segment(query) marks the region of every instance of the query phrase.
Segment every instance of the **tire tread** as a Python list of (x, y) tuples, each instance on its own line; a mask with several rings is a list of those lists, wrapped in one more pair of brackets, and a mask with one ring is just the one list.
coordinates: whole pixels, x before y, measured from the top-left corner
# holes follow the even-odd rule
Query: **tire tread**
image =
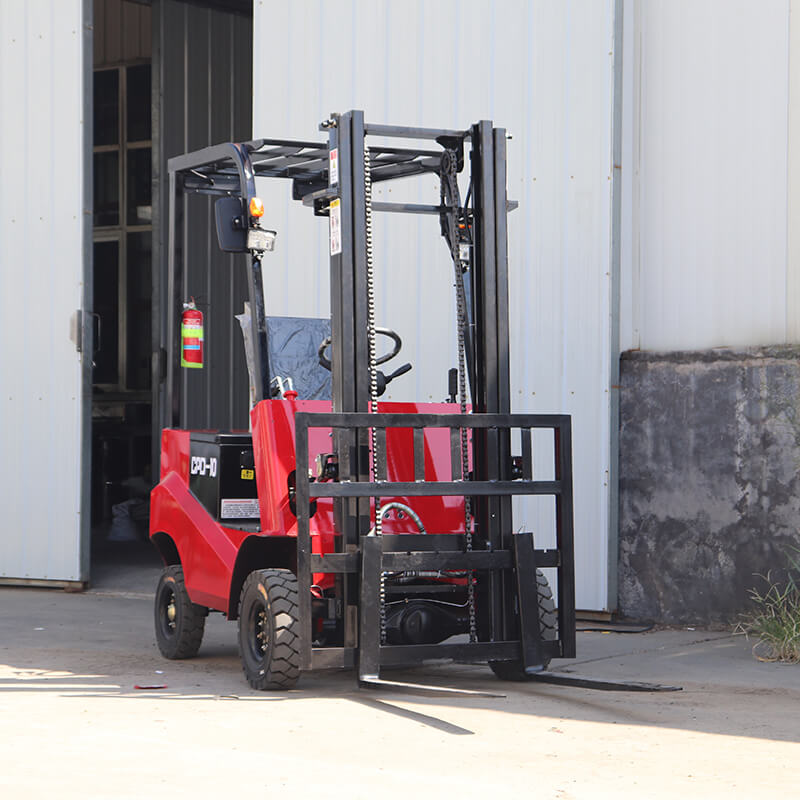
[[(240, 594), (239, 615), (239, 647), (244, 674), (250, 686), (256, 690), (289, 689), (296, 685), (300, 672), (300, 637), (297, 581), (293, 573), (284, 569), (262, 569), (251, 572), (245, 581)], [(267, 609), (272, 617), (273, 632), (271, 652), (267, 662), (258, 670), (248, 663), (243, 637), (247, 635), (242, 626), (248, 624), (244, 606), (248, 596), (260, 582), (267, 592)], [(276, 618), (281, 615), (288, 617), (288, 621), (282, 620), (280, 625), (275, 623)]]
[[(196, 657), (203, 640), (207, 609), (192, 602), (186, 589), (183, 568), (179, 564), (163, 568), (156, 593), (155, 606), (155, 623), (157, 644), (162, 655), (169, 660), (181, 660)], [(165, 638), (161, 632), (159, 621), (159, 594), (162, 584), (172, 581), (174, 585), (172, 590), (179, 608), (175, 637)]]

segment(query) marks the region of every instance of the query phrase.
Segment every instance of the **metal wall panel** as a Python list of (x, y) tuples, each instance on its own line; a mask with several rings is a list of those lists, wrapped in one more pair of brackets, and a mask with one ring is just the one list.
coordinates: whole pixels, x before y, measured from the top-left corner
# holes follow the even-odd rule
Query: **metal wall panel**
[(86, 416), (83, 401), (87, 369), (70, 338), (71, 317), (84, 305), (84, 259), (90, 257), (90, 190), (85, 174), (88, 140), (83, 121), (92, 114), (86, 76), (91, 74), (91, 3), (83, 0), (0, 0), (0, 343), (0, 436), (3, 452), (0, 481), (3, 487), (3, 522), (0, 537), (0, 578), (16, 580), (83, 581), (87, 578), (88, 521), (82, 521), (81, 508), (89, 482), (83, 447)]
[(623, 163), (628, 168), (626, 237), (630, 242), (623, 255), (622, 349), (671, 350), (784, 343), (798, 334), (787, 330), (787, 316), (798, 303), (787, 291), (787, 138), (789, 55), (789, 0), (715, 2), (711, 0), (628, 0), (625, 7), (627, 89), (624, 96), (631, 101)]
[[(509, 198), (521, 202), (509, 219), (513, 403), (515, 411), (566, 411), (573, 414), (578, 588), (578, 607), (608, 609), (610, 284), (614, 2), (587, 0), (557, 3), (520, 0), (489, 4), (483, 0), (390, 2), (300, 0), (289, 4), (254, 4), (254, 134), (325, 140), (316, 127), (332, 111), (363, 108), (367, 121), (437, 127), (464, 127), (483, 118), (509, 130)], [(441, 400), (447, 392), (446, 370), (455, 364), (455, 316), (450, 261), (435, 218), (393, 215), (389, 231), (386, 219), (376, 214), (375, 244), (378, 324), (395, 328), (406, 342), (398, 363), (411, 360), (415, 370), (394, 382), (386, 394), (395, 399)], [(328, 316), (329, 300), (326, 220), (289, 201), (289, 187), (264, 184), (266, 219), (279, 233), (277, 251), (265, 258), (267, 313)], [(438, 203), (436, 181), (430, 179), (374, 188), (374, 198)], [(552, 506), (527, 502), (515, 516), (516, 523), (540, 533), (551, 530)]]
[[(176, 155), (225, 141), (239, 141), (251, 139), (252, 81), (251, 77), (252, 23), (248, 16), (172, 0), (157, 0), (154, 4), (158, 64), (154, 116), (159, 134), (158, 149), (154, 157), (154, 197), (157, 203), (154, 239), (159, 257), (154, 264), (154, 323), (158, 326), (157, 336), (166, 347), (166, 247), (168, 228), (168, 191), (167, 160)], [(205, 367), (201, 370), (177, 370), (180, 381), (180, 421), (187, 428), (248, 428), (248, 381), (241, 331), (233, 315), (242, 313), (247, 287), (244, 257), (222, 254), (217, 246), (212, 204), (206, 197), (188, 197), (179, 244), (184, 257), (180, 283), (183, 301), (193, 296), (205, 317)], [(154, 375), (156, 419), (172, 424), (163, 403), (159, 372)]]
[(152, 43), (151, 12), (149, 6), (134, 0), (94, 0), (94, 46), (93, 59), (95, 68), (150, 58)]

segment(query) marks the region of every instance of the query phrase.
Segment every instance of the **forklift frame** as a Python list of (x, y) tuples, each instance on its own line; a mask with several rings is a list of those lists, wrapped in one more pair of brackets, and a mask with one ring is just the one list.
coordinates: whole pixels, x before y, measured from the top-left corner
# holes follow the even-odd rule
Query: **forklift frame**
[[(319, 127), (328, 133), (328, 143), (265, 139), (217, 146), (169, 159), (169, 211), (166, 405), (170, 422), (181, 421), (176, 350), (178, 319), (176, 232), (183, 193), (241, 196), (245, 209), (256, 194), (255, 177), (280, 177), (292, 180), (293, 198), (314, 209), (315, 215), (330, 215), (333, 200), (340, 218), (341, 243), (330, 254), (332, 414), (295, 414), (296, 464), (309, 464), (308, 430), (321, 427), (333, 429), (333, 448), (338, 460), (338, 482), (311, 482), (304, 467), (297, 470), (297, 572), (302, 637), (301, 669), (356, 666), (361, 682), (376, 682), (381, 666), (417, 664), (426, 659), (448, 657), (462, 661), (519, 660), (527, 673), (536, 673), (553, 657), (575, 657), (575, 603), (571, 426), (569, 415), (512, 414), (510, 397), (507, 214), (514, 206), (506, 197), (506, 131), (482, 120), (464, 131), (368, 124), (360, 110), (333, 116)], [(474, 247), (469, 271), (470, 299), (464, 330), (471, 401), (471, 414), (414, 414), (370, 413), (366, 232), (365, 153), (369, 153), (372, 183), (426, 173), (440, 174), (442, 151), (410, 145), (423, 139), (462, 153), (469, 146)], [(378, 598), (383, 569), (473, 569), (481, 608), (478, 640), (463, 644), (389, 645), (380, 642)], [(373, 499), (432, 495), (474, 497), (475, 547), (467, 551), (464, 534), (376, 536), (372, 529)], [(343, 646), (312, 647), (311, 586), (314, 572), (336, 573), (344, 629)], [(250, 252), (248, 278), (254, 358), (255, 402), (271, 397), (266, 318), (260, 253)], [(556, 548), (536, 550), (531, 532), (513, 533), (512, 497), (516, 495), (552, 495), (556, 505)], [(414, 482), (393, 483), (386, 480), (385, 446), (370, 469), (369, 429), (384, 442), (387, 429), (413, 429)], [(341, 552), (312, 555), (309, 525), (310, 502), (332, 496)], [(547, 643), (540, 638), (536, 567), (558, 570), (558, 638)], [(450, 430), (452, 471), (449, 481), (431, 481), (423, 469), (424, 430), (443, 427)], [(533, 481), (531, 430), (553, 430), (555, 481)], [(440, 205), (371, 202), (372, 211), (444, 215), (454, 210)], [(464, 428), (471, 438), (473, 474), (463, 476), (458, 458), (458, 437)], [(513, 471), (511, 430), (519, 430), (521, 475)], [(368, 146), (369, 137), (405, 139), (403, 147)]]
[[(526, 669), (536, 670), (553, 658), (575, 657), (575, 614), (572, 585), (564, 567), (572, 562), (571, 424), (567, 415), (481, 414), (411, 414), (376, 413), (312, 414), (296, 414), (296, 462), (308, 461), (308, 429), (315, 426), (359, 434), (376, 427), (384, 436), (387, 429), (412, 429), (414, 434), (414, 482), (387, 481), (386, 447), (379, 448), (379, 459), (375, 466), (378, 480), (315, 483), (297, 478), (298, 532), (298, 575), (301, 629), (311, 630), (311, 583), (313, 573), (337, 573), (358, 576), (357, 614), (345, 614), (345, 647), (312, 648), (310, 639), (301, 644), (301, 669), (357, 666), (361, 682), (375, 682), (381, 666), (411, 665), (432, 658), (451, 658), (461, 662), (510, 661), (519, 658)], [(366, 500), (400, 496), (417, 497), (442, 495), (494, 499), (520, 495), (553, 495), (556, 499), (557, 548), (535, 550), (531, 532), (510, 534), (492, 525), (487, 539), (479, 538), (483, 548), (466, 551), (464, 534), (362, 535), (359, 546), (338, 554), (312, 555), (308, 513), (312, 499), (326, 497)], [(486, 612), (484, 641), (451, 644), (391, 645), (380, 643), (379, 584), (382, 571), (429, 570), (487, 571), (491, 579), (483, 594)], [(505, 435), (515, 428), (521, 432), (523, 479), (462, 480), (458, 436), (463, 428)], [(540, 637), (538, 599), (534, 576), (537, 568), (550, 567), (558, 570), (558, 639), (546, 642)], [(451, 442), (451, 481), (426, 480), (422, 431), (433, 428), (448, 428)], [(555, 481), (533, 481), (531, 429), (551, 429), (554, 433), (555, 457)], [(516, 581), (497, 580), (497, 576), (514, 570)]]

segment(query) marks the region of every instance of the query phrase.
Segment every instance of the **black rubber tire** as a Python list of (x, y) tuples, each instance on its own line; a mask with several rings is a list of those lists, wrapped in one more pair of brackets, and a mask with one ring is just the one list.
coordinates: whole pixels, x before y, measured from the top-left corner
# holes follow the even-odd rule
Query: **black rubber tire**
[(165, 567), (160, 577), (155, 596), (154, 613), (155, 630), (158, 647), (162, 655), (168, 659), (187, 659), (197, 655), (203, 638), (207, 608), (192, 603), (186, 590), (182, 566)]
[[(554, 599), (547, 578), (538, 568), (536, 574), (538, 599), (539, 603), (539, 619), (541, 638), (546, 641), (556, 640), (557, 616)], [(531, 680), (530, 676), (525, 673), (524, 668), (520, 660), (513, 661), (490, 661), (489, 666), (499, 679), (507, 681), (520, 681)], [(545, 659), (544, 668), (548, 666), (550, 659)]]
[(298, 616), (298, 591), (296, 578), (291, 571), (283, 569), (265, 569), (252, 571), (245, 581), (240, 595), (238, 640), (240, 656), (245, 677), (252, 688), (259, 690), (285, 690), (294, 687), (300, 675), (300, 626)]

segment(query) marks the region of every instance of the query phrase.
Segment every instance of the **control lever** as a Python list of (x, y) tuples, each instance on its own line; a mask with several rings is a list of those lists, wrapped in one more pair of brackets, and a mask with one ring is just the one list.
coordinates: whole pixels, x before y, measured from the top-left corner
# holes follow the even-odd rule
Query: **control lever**
[(458, 383), (459, 373), (457, 368), (452, 368), (448, 370), (448, 397), (446, 401), (444, 401), (453, 404), (457, 403)]
[(380, 396), (384, 393), (387, 386), (394, 379), (406, 373), (412, 369), (412, 365), (410, 363), (406, 363), (389, 375), (387, 376), (380, 370), (376, 371), (377, 387), (377, 395)]

